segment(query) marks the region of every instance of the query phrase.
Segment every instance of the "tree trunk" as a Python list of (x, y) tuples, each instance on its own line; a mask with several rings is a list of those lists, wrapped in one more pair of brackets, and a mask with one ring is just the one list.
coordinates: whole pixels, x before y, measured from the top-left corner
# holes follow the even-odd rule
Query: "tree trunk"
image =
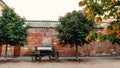
[(5, 56), (5, 62), (7, 59), (7, 52), (8, 44), (6, 44)]
[(78, 47), (79, 46), (75, 45), (76, 49), (76, 59), (78, 62)]

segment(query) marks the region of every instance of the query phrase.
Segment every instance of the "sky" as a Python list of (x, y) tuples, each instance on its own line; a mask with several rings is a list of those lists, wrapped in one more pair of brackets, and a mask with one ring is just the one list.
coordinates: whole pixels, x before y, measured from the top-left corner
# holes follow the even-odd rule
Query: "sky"
[(13, 8), (18, 15), (27, 19), (28, 20), (47, 20), (58, 21), (58, 19), (60, 16), (64, 16), (67, 12), (72, 12), (74, 10), (82, 10), (82, 8), (78, 6), (79, 1), (82, 1), (80, 0), (3, 0), (9, 7)]

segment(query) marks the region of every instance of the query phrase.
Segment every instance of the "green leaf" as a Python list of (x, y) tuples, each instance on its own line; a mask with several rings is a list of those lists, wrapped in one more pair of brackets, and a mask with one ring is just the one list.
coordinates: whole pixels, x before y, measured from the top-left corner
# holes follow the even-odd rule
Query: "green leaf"
[(104, 17), (105, 20), (109, 19), (109, 17), (110, 16), (106, 15)]
[(79, 6), (84, 6), (86, 2), (85, 0), (84, 1), (80, 1), (79, 4)]
[(102, 22), (102, 18), (101, 17), (97, 17), (96, 20), (96, 24), (100, 25)]

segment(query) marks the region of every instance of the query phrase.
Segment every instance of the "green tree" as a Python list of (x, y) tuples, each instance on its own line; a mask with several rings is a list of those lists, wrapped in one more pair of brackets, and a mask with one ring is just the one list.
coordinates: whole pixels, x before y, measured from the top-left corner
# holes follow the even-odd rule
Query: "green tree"
[(78, 60), (78, 46), (82, 46), (84, 43), (88, 43), (89, 42), (85, 40), (85, 38), (93, 28), (94, 24), (95, 23), (91, 20), (88, 21), (84, 15), (83, 15), (81, 11), (74, 11), (70, 13), (68, 13), (64, 16), (59, 18), (59, 20), (60, 24), (56, 27), (56, 31), (58, 31), (58, 33), (57, 38), (58, 38), (61, 45), (64, 46), (66, 45), (64, 44), (70, 44), (70, 46), (75, 46), (76, 50), (76, 60)]
[(17, 45), (22, 46), (27, 43), (27, 39), (28, 31), (27, 32), (28, 27), (26, 26), (25, 25), (25, 19), (24, 18), (20, 18), (20, 16), (19, 16), (15, 13), (13, 9), (9, 8), (4, 8), (2, 11), (2, 16), (0, 18), (0, 45), (6, 45), (6, 48), (5, 59), (8, 59), (6, 58), (7, 54), (7, 49), (8, 45), (15, 46)]
[(84, 6), (85, 8), (84, 7), (83, 12), (86, 16), (86, 17), (88, 20), (93, 19), (96, 21), (96, 24), (101, 24), (103, 19), (107, 20), (108, 19), (113, 18), (117, 20), (114, 21), (109, 25), (108, 26), (106, 30), (107, 30), (106, 33), (108, 33), (104, 36), (103, 34), (102, 38), (99, 39), (102, 40), (109, 40), (113, 42), (114, 43), (119, 43), (120, 45), (120, 1), (118, 0), (83, 0), (79, 2), (79, 6)]

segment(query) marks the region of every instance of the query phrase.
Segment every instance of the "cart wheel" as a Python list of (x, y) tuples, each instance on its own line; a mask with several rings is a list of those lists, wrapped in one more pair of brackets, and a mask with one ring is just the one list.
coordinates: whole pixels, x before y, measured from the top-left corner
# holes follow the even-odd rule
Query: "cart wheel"
[(35, 56), (34, 58), (35, 54), (36, 53), (32, 52), (31, 57), (31, 58), (33, 62), (35, 60)]
[(49, 59), (52, 60), (58, 60), (59, 56), (58, 52), (55, 51), (49, 55)]
[(32, 61), (37, 60), (41, 60), (42, 57), (36, 54), (34, 55), (32, 55), (31, 59), (32, 57)]
[(32, 59), (32, 61), (37, 60), (41, 60), (42, 57), (37, 54), (34, 53), (36, 52), (33, 52), (31, 57)]

